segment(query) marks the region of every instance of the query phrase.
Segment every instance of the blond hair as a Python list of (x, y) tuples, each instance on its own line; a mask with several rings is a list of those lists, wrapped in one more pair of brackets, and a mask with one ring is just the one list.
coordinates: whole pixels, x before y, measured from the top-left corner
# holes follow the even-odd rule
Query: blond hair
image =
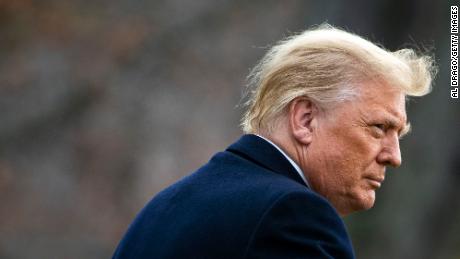
[(258, 64), (253, 68), (248, 78), (245, 106), (246, 110), (241, 123), (242, 128), (245, 133), (255, 133), (261, 130), (270, 131), (273, 127), (277, 118), (281, 115), (289, 103), (296, 98), (303, 96), (308, 98), (320, 108), (325, 110), (333, 105), (346, 100), (350, 100), (360, 94), (353, 86), (357, 83), (367, 80), (381, 80), (393, 86), (398, 87), (408, 96), (422, 96), (431, 91), (431, 82), (436, 72), (436, 67), (432, 58), (427, 55), (417, 55), (413, 49), (403, 49), (393, 52), (386, 50), (359, 36), (333, 27), (327, 24), (323, 24), (318, 27), (287, 38), (271, 48)]

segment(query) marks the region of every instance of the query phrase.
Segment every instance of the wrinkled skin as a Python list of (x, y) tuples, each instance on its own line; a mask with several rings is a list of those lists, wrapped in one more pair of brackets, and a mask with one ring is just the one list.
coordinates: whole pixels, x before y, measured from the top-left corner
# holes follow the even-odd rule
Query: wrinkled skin
[(358, 85), (359, 95), (355, 100), (341, 103), (334, 108), (325, 112), (315, 108), (313, 104), (307, 100), (300, 100), (292, 103), (289, 113), (289, 121), (285, 121), (284, 125), (278, 133), (271, 136), (273, 141), (284, 149), (301, 168), (312, 189), (329, 200), (342, 217), (355, 211), (370, 209), (375, 203), (375, 192), (381, 185), (385, 177), (385, 166), (399, 167), (401, 163), (401, 157), (399, 145), (399, 138), (407, 132), (409, 128), (406, 124), (405, 97), (402, 91), (381, 83), (369, 82)]
[(328, 199), (336, 208), (340, 214), (345, 215), (354, 211), (369, 209), (375, 204), (375, 190), (379, 188), (385, 177), (385, 166), (399, 167), (401, 163), (401, 157), (398, 138), (407, 131), (406, 123), (405, 97), (402, 91), (386, 86), (368, 84), (361, 86), (361, 96), (356, 101), (343, 103), (330, 112), (330, 116), (318, 119), (317, 129), (313, 135), (313, 139), (308, 148), (309, 157), (303, 164), (305, 173), (309, 173), (307, 177), (313, 189)]

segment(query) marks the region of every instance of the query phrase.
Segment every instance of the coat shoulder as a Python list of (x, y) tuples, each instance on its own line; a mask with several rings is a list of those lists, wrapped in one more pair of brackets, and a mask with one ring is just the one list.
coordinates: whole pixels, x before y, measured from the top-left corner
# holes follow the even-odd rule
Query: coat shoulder
[(291, 220), (288, 218), (282, 219), (273, 214), (288, 203), (293, 210), (300, 206), (311, 207), (311, 210), (302, 210), (297, 213), (316, 213), (316, 207), (327, 207), (328, 213), (333, 209), (326, 200), (298, 182), (250, 160), (227, 151), (215, 154), (209, 162), (195, 172), (172, 185), (156, 195), (144, 208), (138, 215), (131, 225), (116, 252), (117, 258), (148, 258), (152, 256), (159, 258), (243, 258), (249, 247), (256, 247), (254, 240), (261, 240), (259, 237), (273, 216), (278, 220)]

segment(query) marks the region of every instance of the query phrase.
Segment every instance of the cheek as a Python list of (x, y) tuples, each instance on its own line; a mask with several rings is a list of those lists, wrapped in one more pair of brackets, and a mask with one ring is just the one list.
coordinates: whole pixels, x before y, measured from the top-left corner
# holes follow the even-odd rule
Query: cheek
[(329, 146), (330, 158), (329, 160), (334, 162), (338, 166), (349, 172), (362, 169), (375, 159), (378, 149), (374, 139), (367, 137), (362, 134), (356, 133), (334, 138), (333, 141), (325, 144)]
[(375, 191), (371, 189), (369, 185), (363, 177), (367, 173), (373, 170), (376, 165), (376, 157), (379, 151), (379, 140), (370, 136), (364, 128), (352, 127), (338, 129), (331, 130), (329, 135), (324, 135), (321, 142), (316, 144), (321, 145), (322, 150), (318, 157), (322, 165), (319, 180), (319, 184), (322, 188), (322, 194), (326, 196), (336, 207), (347, 207), (352, 210), (359, 210), (371, 208), (375, 200)]
[(380, 144), (380, 140), (373, 137), (369, 133), (366, 129), (362, 128), (356, 128), (347, 135), (340, 139), (339, 144), (341, 148), (340, 149), (344, 157), (343, 159), (354, 168), (358, 169), (362, 169), (363, 166), (366, 166), (376, 160), (377, 155), (379, 151)]
[(363, 173), (364, 174), (373, 168), (376, 162), (376, 157), (378, 153), (378, 140), (367, 136), (359, 132), (353, 132), (356, 134), (349, 134), (331, 138), (332, 142), (322, 143), (328, 147), (322, 155), (325, 159), (325, 166), (330, 178), (334, 183), (335, 187), (343, 192), (349, 192), (353, 190), (361, 189)]
[(378, 152), (378, 139), (372, 138), (364, 128), (349, 125), (348, 127), (339, 127), (335, 126), (321, 132), (312, 144), (311, 149), (319, 151), (315, 156), (315, 163), (319, 163), (320, 170), (319, 175), (322, 185), (326, 185), (324, 188), (336, 190), (342, 193), (347, 192), (356, 187), (362, 177), (363, 173), (367, 171), (369, 167), (372, 167), (376, 160), (375, 159)]
[(353, 151), (343, 145), (337, 145), (331, 142), (326, 150), (323, 150), (318, 157), (322, 165), (322, 169), (319, 173), (323, 187), (329, 193), (347, 193), (354, 185), (358, 183), (360, 176), (358, 172), (362, 171), (360, 162), (362, 159)]

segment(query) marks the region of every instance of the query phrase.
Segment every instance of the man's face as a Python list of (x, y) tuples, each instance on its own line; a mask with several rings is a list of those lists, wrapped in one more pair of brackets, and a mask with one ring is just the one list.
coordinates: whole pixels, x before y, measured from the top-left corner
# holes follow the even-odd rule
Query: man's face
[(313, 189), (325, 197), (331, 202), (342, 216), (358, 210), (370, 209), (373, 205), (375, 200), (375, 192), (380, 186), (385, 178), (385, 166), (398, 167), (401, 163), (401, 158), (399, 146), (399, 137), (407, 132), (405, 105), (405, 96), (401, 91), (383, 84), (371, 83), (359, 85), (360, 96), (355, 100), (342, 103), (325, 115), (319, 117), (316, 124), (317, 128), (313, 133), (313, 140), (308, 148), (309, 158), (307, 163), (308, 179)]

